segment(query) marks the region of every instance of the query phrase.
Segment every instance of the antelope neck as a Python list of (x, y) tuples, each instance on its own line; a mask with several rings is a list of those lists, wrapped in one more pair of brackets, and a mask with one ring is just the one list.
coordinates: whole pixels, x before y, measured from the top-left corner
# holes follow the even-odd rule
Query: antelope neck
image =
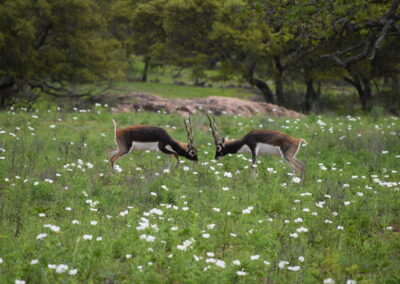
[(171, 146), (174, 151), (179, 154), (183, 154), (187, 152), (188, 151), (187, 144), (183, 143), (184, 142), (177, 141), (173, 139), (172, 140), (170, 143)]
[(225, 141), (225, 149), (227, 153), (232, 153), (232, 154), (236, 153), (243, 147), (244, 143), (242, 139), (237, 139), (235, 140), (229, 140)]

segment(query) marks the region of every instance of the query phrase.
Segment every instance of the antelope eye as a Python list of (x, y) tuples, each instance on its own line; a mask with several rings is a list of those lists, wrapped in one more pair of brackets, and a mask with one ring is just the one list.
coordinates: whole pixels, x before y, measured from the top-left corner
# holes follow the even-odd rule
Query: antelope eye
[(194, 156), (196, 153), (197, 152), (193, 149), (192, 148), (189, 152), (190, 157), (191, 156)]
[(217, 149), (217, 152), (220, 152), (222, 150), (222, 146), (220, 145), (218, 145), (216, 149)]

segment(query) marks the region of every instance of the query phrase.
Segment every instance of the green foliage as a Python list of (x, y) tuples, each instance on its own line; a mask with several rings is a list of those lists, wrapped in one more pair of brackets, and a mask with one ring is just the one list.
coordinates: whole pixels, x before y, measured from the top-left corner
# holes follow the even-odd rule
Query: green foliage
[(121, 94), (133, 92), (142, 92), (150, 94), (158, 95), (167, 98), (198, 98), (210, 96), (238, 97), (244, 99), (249, 98), (255, 94), (246, 89), (238, 88), (209, 87), (182, 86), (174, 84), (168, 83), (144, 83), (140, 82), (130, 83), (122, 82), (118, 82), (114, 85), (117, 90), (115, 92), (116, 94), (121, 93)]
[(107, 23), (101, 9), (107, 8), (91, 0), (43, 1), (16, 0), (18, 1), (3, 1), (0, 5), (0, 63), (0, 83), (9, 83), (13, 85), (25, 85), (42, 88), (47, 84), (55, 84), (59, 85), (90, 82), (107, 79), (112, 80), (120, 76), (120, 62), (118, 58), (118, 42), (107, 35)]
[[(397, 112), (399, 88), (397, 84), (388, 85), (389, 80), (398, 81), (399, 60), (398, 21), (398, 1), (390, 1), (314, 1), (308, 0), (297, 2), (290, 1), (194, 0), (189, 1), (175, 0), (118, 0), (108, 1), (82, 0), (52, 1), (6, 0), (0, 3), (0, 107), (11, 106), (16, 94), (24, 95), (23, 103), (34, 100), (37, 93), (71, 97), (88, 96), (91, 92), (79, 92), (82, 84), (117, 80), (125, 77), (137, 80), (138, 76), (132, 76), (132, 69), (142, 68), (140, 79), (146, 82), (150, 69), (163, 66), (189, 70), (195, 85), (206, 85), (209, 80), (237, 80), (257, 88), (267, 101), (290, 107), (304, 108), (309, 111), (310, 105), (318, 102), (322, 96), (314, 96), (310, 102), (308, 90), (319, 84), (330, 84), (345, 80), (357, 94), (363, 110), (369, 110), (375, 100), (389, 109)], [(384, 85), (384, 93), (372, 85)]]
[[(141, 123), (162, 126), (179, 141), (187, 140), (181, 116), (149, 113), (123, 113), (112, 115), (103, 107), (69, 113), (61, 109), (33, 111), (13, 110), (0, 114), (0, 282), (13, 282), (17, 279), (33, 282), (66, 282), (71, 283), (94, 282), (152, 282), (227, 283), (233, 282), (320, 283), (329, 277), (342, 284), (351, 279), (364, 283), (393, 283), (398, 280), (399, 254), (399, 186), (398, 157), (400, 124), (396, 117), (380, 116), (374, 121), (364, 117), (312, 116), (302, 119), (218, 116), (217, 120), (221, 137), (238, 138), (254, 128), (275, 129), (306, 140), (309, 144), (299, 150), (298, 159), (307, 164), (305, 185), (295, 183), (288, 173), (290, 169), (279, 157), (260, 157), (257, 178), (253, 178), (248, 155), (233, 155), (214, 162), (215, 146), (204, 115), (192, 116), (200, 162), (195, 164), (185, 160), (176, 168), (166, 171), (169, 158), (161, 153), (133, 152), (118, 161), (123, 172), (112, 175), (106, 152), (115, 146), (111, 119), (115, 119), (120, 127)], [(52, 269), (52, 265), (68, 264), (67, 271)], [(184, 251), (180, 249), (186, 239), (192, 242)], [(291, 237), (301, 226), (309, 230)], [(283, 269), (279, 265), (281, 260), (290, 262)], [(42, 241), (36, 238), (42, 233), (48, 234)], [(288, 267), (300, 267), (300, 271), (290, 271)], [(47, 224), (58, 226), (60, 230), (48, 228)], [(83, 235), (91, 235), (93, 240), (84, 240)], [(155, 236), (154, 241), (145, 240), (146, 236)], [(246, 271), (246, 276), (237, 275), (237, 271)], [(69, 274), (75, 267), (76, 275)]]

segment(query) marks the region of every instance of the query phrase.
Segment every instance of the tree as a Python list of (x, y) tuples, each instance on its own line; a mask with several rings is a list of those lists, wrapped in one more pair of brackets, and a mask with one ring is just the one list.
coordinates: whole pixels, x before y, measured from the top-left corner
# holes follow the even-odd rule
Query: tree
[(44, 0), (40, 1), (20, 0), (3, 0), (0, 5), (0, 107), (4, 107), (10, 104), (18, 92), (25, 88), (38, 89), (55, 96), (76, 96), (80, 95), (68, 90), (67, 85), (72, 84), (79, 84), (101, 80), (111, 80), (119, 75), (120, 64), (117, 54), (119, 49), (118, 42), (111, 38), (107, 30), (107, 23), (102, 15), (102, 8), (92, 0)]
[(384, 44), (387, 39), (393, 37), (399, 39), (400, 35), (400, 28), (399, 23), (400, 19), (398, 9), (400, 5), (400, 0), (392, 0), (391, 2), (385, 1), (373, 1), (369, 2), (361, 1), (329, 1), (328, 3), (332, 10), (320, 14), (322, 25), (319, 30), (325, 30), (325, 34), (320, 34), (321, 44), (328, 51), (322, 57), (332, 60), (337, 65), (346, 70), (348, 74), (344, 76), (344, 80), (352, 85), (357, 91), (359, 95), (359, 99), (363, 110), (369, 110), (372, 96), (371, 88), (372, 70), (371, 62)]
[(165, 0), (138, 1), (126, 0), (119, 0), (113, 6), (113, 16), (110, 22), (113, 33), (120, 41), (124, 43), (126, 55), (134, 54), (142, 57), (145, 65), (142, 74), (141, 81), (147, 82), (148, 70), (152, 64), (159, 64), (165, 61), (165, 53), (164, 53), (166, 37), (164, 29), (164, 12), (167, 1)]

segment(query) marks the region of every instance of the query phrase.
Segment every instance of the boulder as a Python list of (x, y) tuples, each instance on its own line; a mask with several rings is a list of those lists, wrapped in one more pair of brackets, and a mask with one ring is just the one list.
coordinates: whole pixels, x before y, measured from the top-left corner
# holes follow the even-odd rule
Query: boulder
[[(143, 94), (130, 94), (118, 97), (116, 105), (112, 110), (114, 112), (118, 112), (122, 111), (129, 112), (142, 110), (156, 112), (161, 111), (169, 113), (175, 112), (180, 114), (186, 116), (200, 112), (206, 112), (211, 111), (216, 115), (224, 114), (231, 115), (240, 115), (250, 117), (254, 115), (282, 117), (301, 118), (305, 116), (302, 114), (273, 104), (262, 102), (258, 102), (228, 97), (213, 96), (202, 98), (180, 99), (168, 99), (153, 95)], [(116, 95), (108, 95), (112, 96)]]

